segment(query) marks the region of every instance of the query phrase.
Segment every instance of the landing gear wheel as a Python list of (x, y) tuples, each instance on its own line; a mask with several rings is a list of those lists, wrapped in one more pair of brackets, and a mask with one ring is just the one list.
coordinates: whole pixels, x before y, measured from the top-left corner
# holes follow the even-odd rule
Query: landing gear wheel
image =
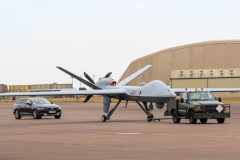
[(104, 115), (103, 114), (102, 119), (101, 117), (102, 122), (106, 122), (107, 117)]
[(206, 123), (208, 119), (206, 118), (202, 118), (204, 119), (200, 119), (201, 124), (202, 123)]
[(189, 113), (189, 122), (192, 124), (196, 124), (197, 120), (197, 119), (194, 118), (194, 113), (195, 112), (191, 111)]
[(147, 121), (150, 122), (152, 120), (148, 117), (147, 116)]
[(61, 117), (61, 113), (60, 115), (55, 115), (55, 117), (54, 115), (55, 119), (60, 119)]
[(21, 117), (18, 110), (16, 110), (15, 113), (15, 119), (21, 119)]
[(150, 122), (154, 119), (153, 115), (151, 114), (152, 115), (147, 117), (147, 121)]
[(224, 123), (225, 119), (226, 118), (217, 118), (218, 123)]
[(172, 115), (172, 119), (174, 123), (180, 123), (181, 119), (177, 117), (177, 115), (176, 110), (175, 110)]
[(34, 110), (32, 114), (33, 118), (35, 119), (39, 119), (39, 117), (36, 110)]

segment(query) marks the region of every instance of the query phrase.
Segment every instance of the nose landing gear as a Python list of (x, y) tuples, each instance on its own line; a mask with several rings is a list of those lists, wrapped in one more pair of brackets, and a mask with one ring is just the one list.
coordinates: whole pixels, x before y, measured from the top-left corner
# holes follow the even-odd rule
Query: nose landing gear
[(147, 116), (147, 121), (149, 122), (153, 121), (154, 117), (152, 113), (150, 116)]
[(136, 100), (137, 103), (147, 116), (147, 121), (149, 122), (154, 121), (155, 123), (156, 120), (160, 121), (160, 119), (158, 118), (154, 118), (153, 114), (151, 114), (152, 106), (153, 108), (152, 103), (150, 105), (148, 109), (147, 104), (147, 102), (143, 102), (144, 106), (144, 107), (137, 101)]

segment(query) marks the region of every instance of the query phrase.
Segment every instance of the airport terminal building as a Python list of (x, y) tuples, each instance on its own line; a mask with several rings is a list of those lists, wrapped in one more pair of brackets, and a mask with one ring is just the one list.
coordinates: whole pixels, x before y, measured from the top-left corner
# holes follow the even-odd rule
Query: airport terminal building
[(147, 83), (153, 80), (160, 80), (171, 86), (173, 88), (193, 88), (197, 87), (202, 88), (234, 88), (232, 87), (240, 88), (240, 40), (227, 40), (225, 41), (212, 41), (190, 44), (171, 48), (167, 49), (142, 57), (131, 62), (119, 81), (122, 80), (143, 67), (150, 64), (153, 66), (138, 77), (128, 84), (130, 86), (134, 85), (139, 86), (141, 82), (145, 81)]

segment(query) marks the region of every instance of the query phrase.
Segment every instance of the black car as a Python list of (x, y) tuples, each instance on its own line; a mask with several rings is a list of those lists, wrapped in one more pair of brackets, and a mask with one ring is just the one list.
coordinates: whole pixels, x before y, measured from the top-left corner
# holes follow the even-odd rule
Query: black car
[(48, 101), (47, 99), (38, 97), (40, 98), (22, 98), (17, 101), (14, 105), (13, 110), (13, 114), (14, 114), (16, 119), (21, 119), (22, 116), (33, 116), (34, 119), (41, 119), (43, 115), (44, 116), (53, 116), (57, 119), (59, 119), (61, 116), (61, 107)]

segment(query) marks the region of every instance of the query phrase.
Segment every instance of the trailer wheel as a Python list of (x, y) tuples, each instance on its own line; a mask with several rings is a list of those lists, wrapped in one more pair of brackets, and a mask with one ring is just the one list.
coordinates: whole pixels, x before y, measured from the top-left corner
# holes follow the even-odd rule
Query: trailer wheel
[(207, 118), (203, 118), (201, 119), (200, 120), (201, 123), (206, 123), (208, 119)]
[(197, 120), (196, 118), (195, 120), (194, 112), (191, 110), (189, 113), (189, 122), (192, 124), (196, 124)]
[(225, 119), (226, 118), (217, 118), (218, 123), (224, 123)]
[(180, 123), (181, 119), (177, 117), (177, 113), (175, 109), (172, 115), (172, 119), (174, 123)]

